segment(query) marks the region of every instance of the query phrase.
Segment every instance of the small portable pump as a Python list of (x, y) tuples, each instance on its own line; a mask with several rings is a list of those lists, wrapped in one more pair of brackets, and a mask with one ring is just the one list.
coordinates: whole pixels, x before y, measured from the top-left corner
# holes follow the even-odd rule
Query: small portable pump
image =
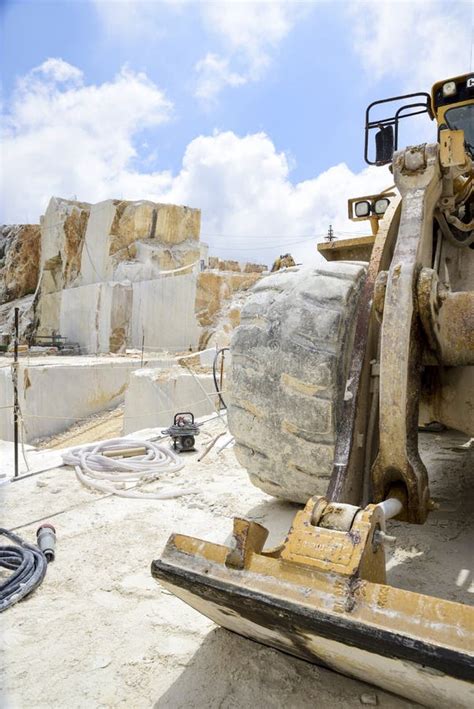
[(175, 413), (173, 425), (161, 432), (172, 437), (173, 443), (173, 448), (178, 452), (187, 452), (195, 450), (195, 436), (199, 435), (199, 424), (195, 423), (194, 414), (190, 412)]

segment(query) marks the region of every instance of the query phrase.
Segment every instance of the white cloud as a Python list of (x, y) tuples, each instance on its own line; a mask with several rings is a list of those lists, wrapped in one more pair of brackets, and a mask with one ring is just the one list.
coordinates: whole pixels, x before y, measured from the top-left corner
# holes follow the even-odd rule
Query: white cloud
[(352, 1), (348, 19), (352, 23), (354, 48), (361, 58), (368, 75), (375, 81), (388, 77), (402, 78), (406, 90), (429, 91), (433, 82), (469, 71), (472, 44), (471, 23), (471, 3), (455, 0), (451, 2), (441, 2), (437, 0), (391, 0), (363, 2), (359, 0)]
[(261, 79), (269, 65), (274, 51), (291, 30), (298, 19), (311, 8), (309, 4), (296, 3), (291, 0), (221, 0), (200, 4), (204, 24), (225, 48), (223, 56), (214, 56), (213, 66), (200, 60), (195, 67), (197, 74), (196, 94), (197, 98), (214, 99), (225, 86), (236, 86)]
[(243, 0), (239, 1), (225, 0), (214, 2), (206, 2), (201, 5), (201, 10), (205, 24), (232, 51), (242, 52), (250, 62), (250, 71), (258, 75), (261, 69), (265, 67), (268, 61), (268, 52), (282, 41), (290, 31), (297, 19), (302, 13), (302, 8), (300, 4), (286, 0)]
[[(269, 137), (262, 132), (240, 138), (231, 131), (196, 138), (187, 146), (181, 171), (174, 179), (167, 194), (170, 201), (189, 203), (202, 209), (202, 238), (213, 246), (222, 257), (242, 259), (255, 258), (269, 262), (281, 252), (291, 251), (297, 259), (307, 261), (316, 257), (316, 239), (326, 233), (330, 222), (338, 232), (359, 232), (358, 228), (347, 220), (347, 201), (349, 197), (378, 191), (391, 184), (391, 177), (386, 169), (368, 168), (355, 175), (343, 162), (312, 179), (293, 184), (290, 178), (289, 160), (285, 153), (278, 153)], [(367, 223), (361, 228), (367, 230)]]
[(53, 195), (95, 202), (106, 198), (147, 199), (185, 204), (202, 208), (202, 237), (222, 256), (271, 262), (280, 252), (291, 251), (299, 261), (314, 258), (317, 236), (326, 233), (329, 223), (342, 232), (360, 231), (345, 218), (347, 197), (371, 192), (390, 185), (388, 171), (370, 168), (355, 175), (344, 163), (333, 167), (315, 178), (294, 184), (291, 179), (290, 161), (285, 153), (277, 151), (270, 138), (262, 132), (241, 137), (229, 131), (197, 137), (186, 146), (180, 171), (174, 176), (169, 171), (140, 172), (132, 167), (135, 154), (134, 139), (142, 127), (163, 123), (169, 116), (171, 107), (161, 91), (144, 75), (122, 70), (113, 81), (98, 85), (85, 85), (78, 69), (58, 60), (49, 60), (21, 80), (10, 111), (4, 137), (3, 182), (3, 218), (8, 222), (36, 221)]
[[(120, 36), (121, 41), (133, 41), (161, 37), (181, 18), (194, 13), (208, 34), (207, 38), (197, 35), (197, 42), (203, 43), (203, 56), (195, 65), (195, 95), (205, 103), (214, 101), (223, 89), (261, 80), (274, 59), (282, 43), (295, 26), (318, 6), (326, 13), (331, 13), (331, 5), (313, 1), (301, 2), (294, 0), (208, 0), (200, 2), (186, 2), (182, 0), (93, 0), (107, 32)], [(349, 0), (343, 4), (347, 9), (346, 32), (367, 73), (374, 83), (388, 77), (403, 81), (402, 90), (427, 90), (438, 79), (465, 72), (470, 67), (472, 46), (471, 23), (471, 4), (465, 0)]]
[[(97, 13), (108, 33), (120, 37), (121, 41), (135, 42), (139, 40), (161, 37), (184, 16), (194, 16), (208, 34), (207, 41), (198, 37), (204, 48), (203, 56), (194, 66), (196, 75), (195, 96), (206, 103), (214, 101), (225, 87), (233, 87), (260, 80), (269, 66), (275, 51), (300, 18), (310, 11), (313, 3), (296, 2), (292, 0), (209, 0), (197, 2), (186, 2), (182, 0), (114, 0), (94, 0)], [(217, 46), (209, 46), (213, 40)]]
[(80, 70), (59, 59), (49, 59), (19, 81), (8, 113), (4, 116), (2, 136), (2, 175), (3, 219), (10, 221), (37, 220), (51, 195), (69, 196), (76, 193), (81, 199), (96, 201), (119, 189), (121, 181), (134, 174), (130, 166), (136, 154), (133, 138), (143, 128), (160, 124), (169, 118), (172, 106), (161, 91), (143, 73), (135, 73), (125, 68), (111, 81), (98, 85), (84, 85)]
[(169, 6), (173, 6), (173, 0), (117, 0), (92, 0), (99, 18), (108, 34), (112, 36), (119, 37), (121, 41), (130, 42), (141, 41), (145, 38), (155, 41), (166, 33), (162, 22), (163, 10)]
[(47, 83), (48, 80), (53, 83), (57, 82), (60, 83), (69, 82), (76, 85), (81, 84), (83, 80), (83, 71), (59, 58), (49, 58), (40, 65), (32, 70), (24, 79), (27, 89), (33, 82), (36, 75), (40, 82)]
[(228, 86), (234, 87), (246, 83), (247, 81), (246, 77), (230, 69), (229, 60), (218, 56), (212, 53), (209, 53), (197, 63), (195, 68), (199, 75), (199, 80), (197, 84), (195, 94), (199, 99), (212, 102), (217, 94), (224, 88)]

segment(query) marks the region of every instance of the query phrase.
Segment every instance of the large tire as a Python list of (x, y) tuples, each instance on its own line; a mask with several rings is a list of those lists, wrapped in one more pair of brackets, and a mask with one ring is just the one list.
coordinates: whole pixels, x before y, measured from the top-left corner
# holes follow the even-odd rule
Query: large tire
[(229, 427), (235, 438), (235, 452), (240, 463), (246, 468), (253, 483), (268, 493), (277, 497), (304, 503), (313, 495), (326, 493), (332, 470), (337, 427), (346, 386), (346, 377), (354, 333), (355, 311), (366, 273), (366, 264), (347, 262), (331, 262), (323, 266), (277, 272), (256, 283), (241, 313), (241, 324), (234, 333), (231, 345), (232, 362), (229, 410)]

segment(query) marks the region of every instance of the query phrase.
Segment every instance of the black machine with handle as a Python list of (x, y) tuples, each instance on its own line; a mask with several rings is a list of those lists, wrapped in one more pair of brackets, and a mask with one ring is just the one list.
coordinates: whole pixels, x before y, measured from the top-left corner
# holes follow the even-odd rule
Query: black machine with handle
[(199, 424), (195, 423), (194, 413), (190, 412), (179, 412), (175, 414), (173, 425), (161, 432), (172, 437), (173, 443), (173, 448), (179, 452), (187, 452), (195, 450), (195, 436), (199, 435)]

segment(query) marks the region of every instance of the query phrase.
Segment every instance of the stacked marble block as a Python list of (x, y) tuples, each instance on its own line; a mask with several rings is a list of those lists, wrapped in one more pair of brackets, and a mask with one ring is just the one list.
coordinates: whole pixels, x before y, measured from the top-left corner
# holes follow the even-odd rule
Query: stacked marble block
[(127, 348), (155, 348), (159, 350), (180, 351), (197, 348), (201, 331), (195, 312), (196, 292), (198, 274), (207, 263), (207, 247), (199, 242), (200, 211), (186, 207), (142, 201), (109, 200), (95, 204), (52, 198), (41, 223), (40, 293), (37, 307), (38, 335), (49, 335), (55, 331), (80, 345), (85, 353), (121, 352)]

